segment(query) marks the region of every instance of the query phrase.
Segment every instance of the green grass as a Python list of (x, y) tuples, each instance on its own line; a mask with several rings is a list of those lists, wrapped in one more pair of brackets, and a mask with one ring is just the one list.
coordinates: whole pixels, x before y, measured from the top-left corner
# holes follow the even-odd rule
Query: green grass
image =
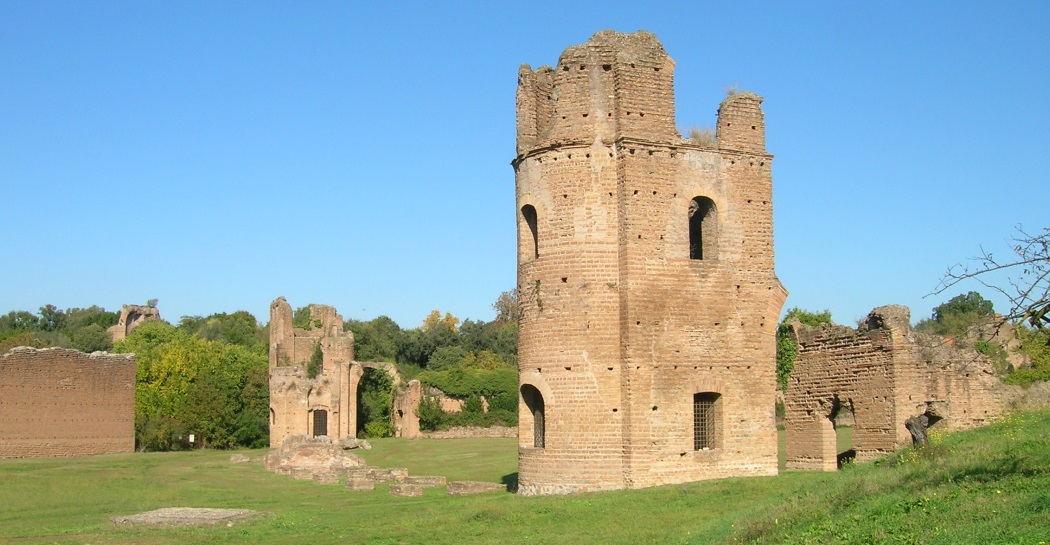
[(382, 467), (406, 467), (411, 475), (443, 475), (449, 480), (475, 480), (493, 482), (505, 482), (516, 478), (517, 451), (515, 438), (483, 438), (427, 440), (406, 440), (393, 438), (369, 439), (371, 451), (354, 451), (370, 464)]
[[(200, 451), (184, 453), (132, 454), (60, 459), (0, 460), (0, 543), (180, 544), (185, 543), (375, 543), (379, 544), (524, 543), (700, 544), (717, 543), (1050, 543), (1050, 413), (1019, 414), (984, 429), (935, 438), (933, 446), (923, 450), (908, 449), (876, 463), (859, 464), (837, 473), (786, 472), (777, 477), (720, 480), (642, 490), (558, 497), (521, 497), (508, 493), (449, 498), (442, 489), (427, 489), (421, 498), (391, 497), (382, 484), (373, 492), (348, 492), (340, 485), (322, 486), (265, 472), (260, 463), (229, 464), (230, 452)], [(501, 482), (516, 474), (516, 440), (487, 438), (466, 440), (377, 440), (364, 456), (371, 464), (409, 468), (413, 474)], [(114, 526), (108, 517), (176, 506), (254, 509), (268, 514), (264, 518), (230, 527), (183, 529)], [(241, 451), (258, 457), (265, 451)]]

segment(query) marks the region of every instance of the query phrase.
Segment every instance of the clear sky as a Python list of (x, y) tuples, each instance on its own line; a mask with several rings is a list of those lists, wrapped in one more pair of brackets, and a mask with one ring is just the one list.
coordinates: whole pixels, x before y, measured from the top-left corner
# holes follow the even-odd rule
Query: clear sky
[(763, 95), (768, 149), (773, 155), (776, 272), (790, 293), (786, 306), (830, 310), (837, 323), (852, 324), (876, 306), (898, 302), (912, 307), (913, 320), (928, 316), (933, 306), (975, 285), (925, 299), (947, 267), (987, 249), (1003, 255), (1015, 227), (1046, 228), (1050, 153), (1050, 2), (490, 2), (0, 2), (0, 311), (97, 305), (111, 309), (157, 297), (164, 318), (248, 310), (265, 323), (270, 301), (283, 294), (293, 307), (322, 302), (357, 320), (388, 315), (404, 327), (417, 327), (432, 308), (464, 318), (492, 319), (491, 303), (516, 282), (514, 177), (516, 80), (519, 64), (554, 65), (562, 51), (603, 29), (654, 32), (676, 63), (677, 118), (680, 129), (711, 126), (727, 86)]

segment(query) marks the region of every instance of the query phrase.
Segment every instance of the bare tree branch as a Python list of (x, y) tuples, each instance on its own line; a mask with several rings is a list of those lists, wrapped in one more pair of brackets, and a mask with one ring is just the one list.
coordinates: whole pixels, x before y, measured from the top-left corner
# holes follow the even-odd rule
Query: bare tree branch
[[(1050, 329), (1050, 228), (1043, 228), (1038, 234), (1031, 234), (1019, 226), (1012, 240), (1013, 257), (1001, 261), (982, 248), (979, 256), (972, 258), (966, 263), (955, 264), (948, 269), (931, 295), (937, 295), (966, 280), (974, 280), (1006, 297), (1012, 307), (1002, 318), (1007, 321), (1025, 321), (1037, 329)], [(1011, 275), (1005, 285), (990, 278), (990, 273), (1006, 271)]]

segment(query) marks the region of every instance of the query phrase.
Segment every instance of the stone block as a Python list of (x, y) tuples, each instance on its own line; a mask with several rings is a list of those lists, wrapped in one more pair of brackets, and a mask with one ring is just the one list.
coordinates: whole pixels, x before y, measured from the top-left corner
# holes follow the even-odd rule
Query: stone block
[(402, 481), (406, 484), (414, 484), (427, 487), (446, 486), (446, 478), (443, 476), (408, 476)]
[(370, 468), (369, 475), (375, 482), (384, 482), (399, 483), (403, 482), (408, 475), (407, 469), (403, 468), (379, 468)]
[(405, 484), (392, 484), (389, 488), (389, 492), (391, 495), (407, 497), (417, 497), (422, 496), (424, 487), (416, 484)]
[(322, 472), (314, 474), (313, 479), (315, 483), (322, 484), (338, 484), (340, 477), (339, 473), (335, 472)]
[(374, 490), (374, 481), (366, 477), (353, 477), (346, 480), (346, 489), (352, 491), (369, 491)]
[(449, 495), (466, 495), (495, 492), (506, 492), (507, 489), (505, 485), (497, 483), (473, 481), (453, 481), (448, 483), (447, 490)]

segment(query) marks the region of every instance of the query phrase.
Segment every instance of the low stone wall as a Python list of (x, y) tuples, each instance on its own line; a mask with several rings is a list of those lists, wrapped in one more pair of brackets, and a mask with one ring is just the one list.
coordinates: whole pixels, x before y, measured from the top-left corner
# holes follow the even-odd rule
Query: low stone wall
[(422, 437), (429, 439), (473, 438), (484, 437), (517, 437), (518, 428), (513, 428), (502, 426), (494, 426), (489, 428), (475, 427), (456, 427), (446, 430), (442, 430), (430, 432), (422, 432)]

